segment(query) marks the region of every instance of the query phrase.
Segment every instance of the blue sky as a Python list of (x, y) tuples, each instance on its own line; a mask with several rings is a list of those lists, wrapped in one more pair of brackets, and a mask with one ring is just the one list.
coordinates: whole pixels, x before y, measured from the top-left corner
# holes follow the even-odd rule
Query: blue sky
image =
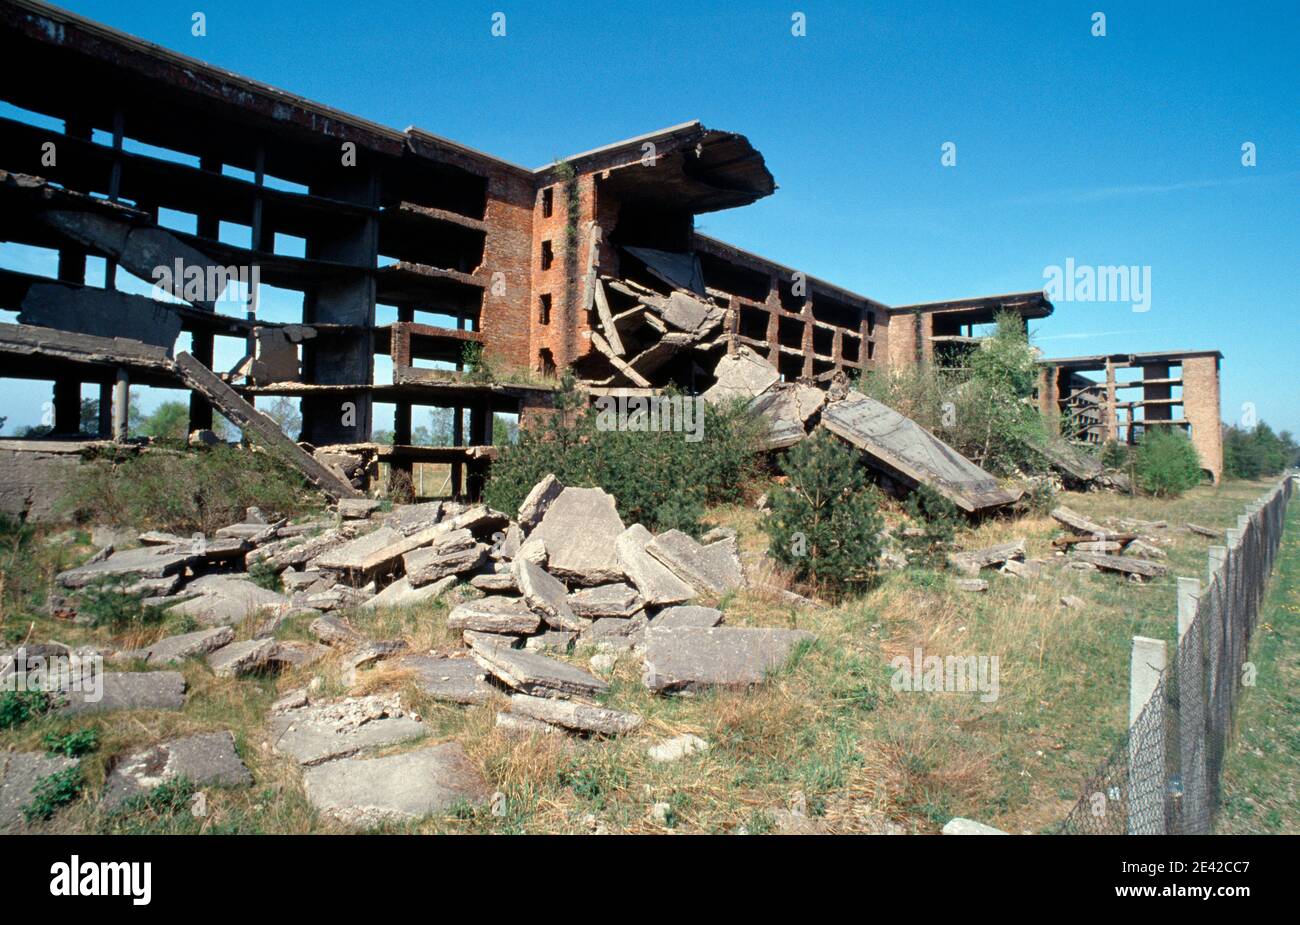
[[(764, 155), (780, 187), (775, 195), (748, 207), (700, 217), (701, 230), (890, 304), (1042, 288), (1045, 268), (1066, 263), (1151, 267), (1151, 305), (1145, 313), (1118, 302), (1058, 302), (1055, 316), (1036, 325), (1036, 342), (1049, 356), (1212, 347), (1223, 351), (1223, 417), (1234, 421), (1247, 401), (1274, 426), (1300, 432), (1296, 382), (1300, 172), (1299, 69), (1300, 3), (1233, 5), (1144, 2), (915, 3), (520, 3), (194, 2), (66, 1), (65, 7), (226, 68), (397, 128), (413, 124), (526, 166), (690, 119), (745, 134)], [(195, 7), (207, 15), (207, 36), (189, 34)], [(489, 34), (495, 11), (506, 14), (506, 37)], [(794, 11), (806, 13), (807, 35), (790, 34)], [(1106, 36), (1091, 35), (1095, 10), (1106, 13)], [(939, 162), (943, 143), (956, 144), (956, 166)], [(1242, 166), (1244, 142), (1256, 145), (1257, 167)], [(26, 415), (6, 402), (11, 427)]]

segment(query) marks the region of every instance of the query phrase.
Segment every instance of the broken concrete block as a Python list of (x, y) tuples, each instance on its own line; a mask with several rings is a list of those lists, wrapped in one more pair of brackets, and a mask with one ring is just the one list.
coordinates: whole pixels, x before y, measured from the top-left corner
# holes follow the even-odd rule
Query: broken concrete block
[(192, 656), (204, 655), (226, 646), (234, 640), (234, 630), (228, 626), (222, 626), (164, 638), (138, 651), (137, 655), (151, 665), (158, 665), (181, 661)]
[(486, 573), (473, 576), (469, 582), (471, 586), (486, 592), (497, 592), (511, 594), (518, 594), (518, 586), (511, 571), (506, 572)]
[(999, 566), (1012, 559), (1025, 559), (1025, 539), (1019, 539), (1009, 543), (1000, 544), (982, 549), (950, 553), (947, 558), (949, 563), (955, 571), (973, 577), (983, 568)]
[(406, 576), (412, 587), (419, 587), (441, 579), (477, 569), (487, 560), (488, 547), (476, 541), (468, 529), (460, 529), (447, 534), (426, 548), (417, 549), (404, 555), (403, 560)]
[(647, 547), (655, 538), (643, 525), (635, 524), (626, 529), (615, 541), (614, 546), (619, 565), (639, 592), (647, 605), (658, 606), (682, 603), (697, 595), (691, 585), (676, 575), (647, 551)]
[(270, 720), (273, 750), (291, 757), (300, 764), (308, 766), (355, 754), (365, 749), (386, 747), (424, 735), (428, 727), (404, 712), (397, 694), (353, 698), (296, 709), (273, 715)]
[(639, 727), (643, 721), (641, 716), (590, 705), (544, 697), (536, 697), (524, 694), (512, 694), (510, 712), (577, 731), (610, 735), (619, 735), (628, 733)]
[(642, 611), (629, 618), (596, 618), (581, 633), (584, 643), (595, 645), (600, 651), (620, 651), (643, 645), (645, 632), (650, 622)]
[(407, 655), (395, 662), (395, 667), (412, 672), (415, 686), (423, 693), (436, 700), (465, 704), (477, 704), (487, 702), (493, 690), (485, 679), (485, 672), (473, 658), (426, 655)]
[(530, 538), (522, 543), (513, 561), (525, 560), (544, 568), (547, 562), (548, 554), (545, 544), (540, 538)]
[(531, 531), (541, 520), (552, 502), (558, 497), (565, 487), (553, 474), (548, 474), (530, 490), (518, 510), (517, 523), (524, 533)]
[(549, 506), (540, 522), (530, 534), (530, 539), (540, 539), (547, 545), (547, 571), (554, 575), (586, 586), (621, 581), (624, 575), (615, 555), (614, 544), (625, 527), (617, 512), (614, 498), (599, 488), (570, 488), (562, 490)]
[(487, 804), (491, 789), (457, 742), (447, 742), (380, 758), (347, 758), (311, 768), (303, 774), (304, 789), (310, 802), (323, 813), (347, 825), (360, 828), (373, 827), (384, 823), (409, 821), (444, 812), (461, 805), (478, 806)]
[(717, 406), (734, 400), (751, 400), (764, 392), (780, 379), (780, 374), (773, 366), (747, 346), (739, 346), (735, 351), (720, 359), (714, 371), (715, 383), (703, 393), (703, 399)]
[(769, 674), (785, 664), (797, 644), (815, 639), (811, 633), (797, 630), (726, 627), (657, 629), (652, 625), (646, 636), (646, 649), (643, 682), (650, 690), (662, 693), (697, 691), (709, 687), (746, 687), (762, 683)]
[(530, 651), (542, 652), (551, 651), (562, 653), (568, 653), (578, 637), (578, 633), (560, 630), (548, 630), (539, 634), (528, 637), (524, 644), (524, 648)]
[(1127, 554), (1145, 558), (1155, 558), (1162, 559), (1167, 558), (1167, 553), (1162, 549), (1152, 544), (1140, 539), (1132, 541), (1123, 551)]
[(337, 502), (336, 511), (343, 520), (355, 520), (368, 518), (380, 508), (380, 503), (377, 499), (365, 498), (342, 498)]
[(317, 639), (324, 644), (337, 647), (353, 645), (362, 641), (362, 636), (342, 619), (332, 615), (327, 615), (314, 620), (309, 626), (309, 632)]
[(1086, 607), (1086, 602), (1080, 597), (1072, 595), (1065, 595), (1060, 598), (1060, 604), (1068, 609), (1082, 609)]
[(942, 835), (1004, 835), (1009, 834), (1003, 831), (979, 822), (959, 817), (953, 817), (942, 828)]
[(37, 752), (2, 752), (0, 756), (0, 831), (8, 831), (19, 827), (23, 820), (22, 810), (32, 804), (34, 787), (41, 778), (64, 771), (79, 764), (76, 759), (52, 756)]
[(550, 627), (579, 632), (583, 626), (569, 606), (567, 588), (544, 569), (521, 557), (514, 561), (514, 576), (528, 606), (540, 614)]
[(582, 589), (569, 595), (568, 601), (571, 609), (577, 616), (585, 618), (614, 617), (630, 617), (640, 609), (643, 603), (637, 591), (625, 583), (615, 583)]
[(507, 648), (519, 648), (524, 638), (518, 635), (508, 634), (498, 634), (472, 630), (464, 630), (462, 634), (462, 642), (468, 647), (472, 648), (476, 646), (503, 646)]
[(536, 632), (542, 624), (541, 617), (521, 598), (493, 596), (463, 603), (452, 609), (447, 618), (448, 629), (523, 635)]
[(1071, 553), (1071, 564), (1080, 563), (1091, 565), (1103, 570), (1118, 572), (1145, 578), (1156, 577), (1166, 574), (1168, 570), (1164, 564), (1143, 559), (1089, 552), (1076, 552)]
[(1124, 548), (1122, 543), (1117, 541), (1086, 541), (1072, 544), (1072, 550), (1079, 552), (1106, 553), (1118, 553)]
[(277, 641), (266, 662), (267, 666), (277, 671), (310, 666), (325, 657), (329, 652), (328, 647), (314, 643), (298, 640)]
[(254, 672), (264, 667), (275, 649), (277, 643), (272, 639), (254, 639), (246, 641), (232, 643), (209, 654), (207, 659), (209, 666), (217, 677), (231, 678)]
[(412, 586), (409, 579), (405, 576), (391, 583), (381, 592), (360, 605), (364, 609), (377, 609), (406, 607), (422, 604), (431, 604), (454, 586), (457, 580), (455, 575), (449, 575), (416, 588)]
[(403, 639), (368, 642), (345, 659), (342, 666), (342, 681), (349, 686), (356, 684), (358, 671), (380, 661), (405, 652), (409, 646)]
[(485, 670), (515, 690), (537, 696), (563, 698), (572, 696), (593, 697), (608, 690), (606, 683), (569, 664), (531, 652), (494, 646), (481, 646), (477, 643), (470, 649), (473, 656)]
[(1039, 577), (1041, 573), (1041, 563), (1031, 560), (1022, 561), (1014, 559), (1008, 559), (1000, 570), (1004, 573), (1020, 578), (1030, 579)]
[(347, 573), (366, 574), (393, 567), (405, 554), (435, 541), (450, 531), (446, 524), (438, 524), (407, 535), (387, 526), (382, 526), (372, 531), (326, 551), (311, 562), (312, 567), (334, 569)]
[(133, 797), (146, 795), (163, 782), (183, 777), (197, 786), (246, 787), (252, 784), (252, 776), (236, 751), (233, 735), (227, 730), (172, 739), (129, 754), (117, 762), (105, 782), (101, 805), (104, 810), (111, 811)]
[(445, 505), (440, 501), (404, 505), (396, 505), (382, 520), (382, 525), (408, 536), (420, 532), (438, 524), (442, 518), (460, 512), (455, 506), (449, 503)]
[(171, 612), (188, 616), (205, 625), (232, 625), (254, 616), (276, 611), (284, 611), (290, 609), (291, 601), (283, 595), (260, 586), (244, 578), (226, 575), (207, 575), (191, 581), (186, 588), (186, 592), (199, 592), (197, 596), (176, 605)]
[(647, 754), (651, 761), (658, 763), (666, 763), (676, 761), (694, 754), (705, 752), (709, 749), (708, 743), (699, 737), (692, 734), (684, 734), (659, 742), (648, 749)]
[(1108, 539), (1111, 531), (1092, 520), (1080, 514), (1065, 506), (1061, 506), (1051, 510), (1050, 515), (1053, 519), (1080, 535), (1093, 537), (1100, 540)]
[(989, 587), (988, 581), (983, 579), (973, 578), (960, 578), (953, 580), (953, 586), (958, 590), (969, 592), (986, 592)]
[(721, 624), (723, 620), (723, 611), (708, 607), (692, 605), (682, 605), (662, 609), (650, 622), (656, 629), (686, 627), (712, 627)]
[(324, 590), (334, 583), (327, 577), (330, 573), (314, 569), (305, 571), (291, 571), (287, 570), (280, 575), (281, 586), (288, 592), (306, 592), (313, 589)]
[(194, 557), (188, 551), (176, 552), (167, 547), (140, 547), (114, 552), (106, 557), (60, 573), (56, 577), (56, 581), (65, 588), (80, 588), (104, 579), (121, 578), (163, 578), (181, 572)]
[(646, 551), (680, 578), (701, 593), (720, 595), (740, 586), (743, 580), (743, 574), (734, 539), (727, 539), (704, 547), (681, 530), (670, 530), (654, 539), (645, 547)]
[(106, 672), (99, 676), (101, 687), (97, 701), (93, 691), (64, 691), (63, 695), (67, 701), (61, 712), (73, 714), (141, 709), (177, 711), (183, 707), (186, 684), (183, 674), (175, 671), (157, 671), (153, 672)]
[(513, 738), (525, 738), (535, 735), (562, 735), (567, 733), (564, 729), (520, 714), (498, 712), (496, 716), (496, 728), (504, 734)]

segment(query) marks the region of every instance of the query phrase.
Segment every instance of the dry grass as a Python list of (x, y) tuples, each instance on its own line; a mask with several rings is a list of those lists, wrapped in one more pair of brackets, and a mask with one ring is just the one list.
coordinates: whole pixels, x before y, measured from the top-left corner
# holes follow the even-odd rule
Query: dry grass
[[(507, 800), (507, 815), (494, 818), (486, 809), (454, 813), (393, 830), (427, 832), (702, 832), (765, 831), (772, 813), (801, 791), (820, 826), (831, 832), (934, 832), (952, 815), (970, 816), (1013, 831), (1043, 831), (1058, 823), (1077, 796), (1079, 785), (1119, 735), (1125, 718), (1128, 640), (1134, 633), (1173, 637), (1175, 605), (1173, 575), (1203, 575), (1207, 539), (1173, 529), (1187, 519), (1215, 528), (1232, 526), (1242, 505), (1260, 495), (1264, 483), (1234, 483), (1171, 502), (1075, 494), (1060, 500), (1088, 515), (1166, 519), (1171, 578), (1139, 586), (1105, 574), (1080, 574), (1049, 566), (1043, 579), (1028, 582), (989, 572), (990, 591), (982, 596), (956, 591), (948, 575), (918, 570), (891, 573), (871, 592), (833, 607), (795, 609), (770, 590), (740, 592), (720, 602), (731, 625), (799, 627), (813, 631), (818, 639), (759, 690), (661, 698), (644, 691), (636, 659), (626, 655), (615, 664), (606, 705), (642, 714), (646, 722), (635, 734), (616, 740), (509, 737), (494, 726), (503, 699), (471, 709), (434, 702), (419, 693), (409, 675), (382, 664), (345, 687), (337, 653), (310, 667), (266, 677), (219, 681), (197, 660), (183, 666), (191, 690), (181, 713), (136, 713), (75, 720), (44, 718), (0, 734), (0, 748), (39, 748), (42, 734), (92, 725), (100, 731), (102, 746), (86, 760), (89, 795), (98, 793), (112, 757), (164, 738), (203, 730), (231, 729), (256, 781), (252, 789), (210, 792), (208, 829), (294, 833), (339, 831), (306, 803), (297, 768), (271, 751), (264, 717), (275, 697), (317, 679), (321, 696), (397, 690), (431, 727), (430, 741), (455, 739)], [(927, 654), (996, 655), (1000, 661), (999, 697), (989, 704), (970, 696), (914, 694), (891, 689), (889, 660), (919, 647)], [(348, 615), (372, 639), (404, 638), (413, 651), (457, 650), (460, 639), (445, 626), (446, 605)], [(108, 643), (107, 631), (68, 626), (37, 615), (29, 598), (47, 584), (57, 565), (34, 560), (22, 577), (7, 575), (8, 634), (34, 620), (34, 639)], [(1025, 536), (1030, 555), (1051, 559), (1055, 522), (1037, 517), (986, 522), (958, 538), (964, 549)], [(737, 529), (743, 554), (765, 586), (788, 587), (787, 576), (762, 561), (766, 543), (758, 511), (735, 507), (715, 510), (713, 520)], [(654, 742), (689, 731), (712, 743), (710, 752), (658, 766), (645, 753)], [(105, 831), (110, 825), (88, 795), (41, 829), (64, 832)], [(113, 640), (136, 645), (180, 627), (170, 624)], [(670, 804), (670, 829), (647, 818), (647, 809), (659, 800)], [(305, 626), (292, 623), (279, 630), (282, 638), (304, 638)], [(1088, 601), (1081, 611), (1060, 607), (1063, 593)], [(593, 653), (581, 648), (568, 659), (584, 667)], [(62, 547), (42, 547), (41, 557), (67, 558)], [(165, 822), (142, 821), (143, 830), (165, 829)]]

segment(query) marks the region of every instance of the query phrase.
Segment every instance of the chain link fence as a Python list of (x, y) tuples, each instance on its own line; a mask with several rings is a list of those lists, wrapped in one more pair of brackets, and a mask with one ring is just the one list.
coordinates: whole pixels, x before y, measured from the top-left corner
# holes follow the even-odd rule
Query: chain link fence
[[(1179, 637), (1173, 660), (1165, 664), (1165, 643), (1135, 638), (1133, 678), (1154, 672), (1159, 675), (1148, 697), (1130, 707), (1132, 720), (1127, 734), (1084, 786), (1082, 794), (1060, 828), (1062, 834), (1210, 834), (1220, 799), (1220, 781), (1250, 644), (1282, 536), (1287, 507), (1297, 476), (1289, 476), (1239, 517), (1237, 529), (1226, 531), (1226, 546), (1210, 548), (1208, 583), (1179, 579)], [(1135, 689), (1130, 696), (1135, 700), (1145, 692)]]

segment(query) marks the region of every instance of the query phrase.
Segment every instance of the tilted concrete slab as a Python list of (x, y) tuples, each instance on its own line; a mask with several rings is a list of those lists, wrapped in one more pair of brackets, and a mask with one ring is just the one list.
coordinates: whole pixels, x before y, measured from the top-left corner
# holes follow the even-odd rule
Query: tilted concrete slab
[(973, 513), (1015, 502), (1022, 493), (1002, 489), (993, 477), (915, 422), (885, 405), (856, 391), (850, 391), (845, 400), (829, 403), (822, 411), (821, 425), (861, 450), (869, 464), (914, 485), (927, 484), (967, 512)]
[(796, 630), (725, 627), (702, 628), (690, 627), (655, 629), (653, 623), (647, 632), (643, 682), (648, 689), (660, 693), (691, 692), (711, 687), (746, 687), (762, 683), (771, 672), (783, 667), (797, 644), (815, 639), (812, 633)]

